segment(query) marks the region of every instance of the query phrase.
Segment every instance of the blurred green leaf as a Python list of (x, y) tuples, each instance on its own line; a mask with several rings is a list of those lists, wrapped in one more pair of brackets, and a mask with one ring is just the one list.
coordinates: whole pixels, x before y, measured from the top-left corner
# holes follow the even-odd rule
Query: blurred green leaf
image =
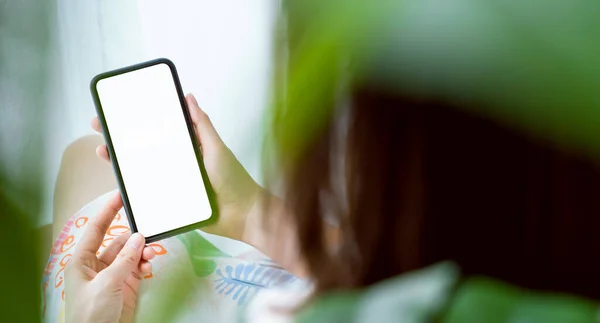
[(357, 306), (360, 298), (359, 293), (351, 292), (341, 292), (329, 295), (325, 295), (319, 298), (317, 302), (309, 304), (311, 305), (299, 315), (297, 322), (302, 323), (306, 322), (317, 323), (322, 322), (326, 323), (345, 322), (343, 323), (354, 322), (358, 308)]
[(482, 278), (475, 278), (467, 281), (458, 291), (449, 309), (448, 315), (443, 319), (441, 323), (469, 323), (473, 322), (506, 323), (510, 322), (561, 323), (565, 322), (574, 323), (590, 323), (597, 322), (598, 305), (590, 301), (570, 296), (528, 292), (493, 280)]
[(197, 277), (205, 277), (213, 273), (217, 265), (214, 258), (223, 257), (231, 257), (220, 250), (206, 239), (197, 231), (193, 231), (177, 236), (177, 238), (184, 244), (195, 273)]
[(2, 291), (0, 295), (0, 322), (39, 322), (41, 318), (41, 280), (43, 264), (39, 263), (42, 253), (39, 233), (36, 227), (41, 213), (43, 173), (43, 126), (49, 49), (50, 23), (49, 15), (52, 11), (52, 2), (37, 0), (32, 1), (0, 1), (0, 228), (0, 246), (2, 246), (2, 264), (0, 268), (0, 277), (2, 277)]
[(151, 285), (153, 296), (160, 295), (157, 297), (147, 298), (146, 302), (138, 303), (136, 310), (136, 321), (143, 322), (175, 322), (180, 315), (188, 308), (190, 297), (198, 293), (198, 286), (185, 279), (187, 270), (184, 266), (175, 266), (169, 270), (169, 274), (161, 278), (160, 284)]
[(41, 304), (40, 300), (41, 290), (40, 277), (41, 273), (37, 255), (39, 251), (35, 248), (39, 245), (29, 215), (8, 199), (3, 190), (0, 190), (0, 226), (2, 230), (0, 234), (0, 242), (3, 260), (0, 269), (0, 275), (3, 287), (0, 293), (0, 322), (39, 322), (41, 318)]

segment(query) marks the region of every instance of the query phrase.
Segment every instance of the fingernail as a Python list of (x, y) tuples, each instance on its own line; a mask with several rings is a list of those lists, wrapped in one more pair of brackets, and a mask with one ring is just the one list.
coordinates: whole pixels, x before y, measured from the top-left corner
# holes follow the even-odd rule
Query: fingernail
[(144, 240), (143, 236), (139, 233), (134, 233), (129, 239), (128, 243), (127, 243), (130, 248), (134, 249), (138, 249), (144, 244)]

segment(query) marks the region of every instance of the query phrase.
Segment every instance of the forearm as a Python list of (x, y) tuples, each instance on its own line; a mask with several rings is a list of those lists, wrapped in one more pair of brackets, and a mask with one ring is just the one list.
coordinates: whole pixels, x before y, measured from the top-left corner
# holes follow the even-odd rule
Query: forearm
[(295, 228), (289, 216), (290, 211), (282, 200), (269, 193), (265, 192), (258, 200), (249, 212), (242, 240), (259, 250), (285, 269), (298, 277), (307, 277), (308, 275), (305, 264), (300, 253), (300, 249)]

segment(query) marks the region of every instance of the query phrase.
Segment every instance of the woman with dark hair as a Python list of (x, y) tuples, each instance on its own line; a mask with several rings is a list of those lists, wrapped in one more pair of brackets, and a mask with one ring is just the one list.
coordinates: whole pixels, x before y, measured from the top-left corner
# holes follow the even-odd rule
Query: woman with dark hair
[[(518, 17), (530, 10), (512, 3), (496, 5), (497, 15), (466, 0), (456, 2), (451, 10), (442, 14), (432, 4), (343, 3), (286, 2), (288, 29), (282, 29), (287, 51), (276, 81), (284, 85), (275, 98), (272, 133), (267, 152), (269, 178), (283, 184), (278, 198), (256, 184), (229, 151), (191, 95), (187, 102), (201, 143), (209, 176), (215, 189), (221, 213), (219, 223), (205, 230), (250, 244), (295, 275), (308, 279), (313, 285), (309, 298), (298, 303), (285, 313), (312, 321), (376, 320), (381, 321), (505, 322), (510, 320), (594, 322), (596, 303), (600, 298), (600, 262), (597, 258), (600, 250), (600, 170), (597, 163), (597, 140), (589, 140), (596, 132), (581, 121), (596, 115), (597, 94), (564, 83), (568, 76), (571, 84), (592, 85), (600, 75), (578, 70), (578, 59), (551, 45), (569, 39), (573, 48), (586, 43), (567, 31), (563, 38), (549, 38), (544, 34), (560, 6), (554, 2), (547, 3), (549, 15), (542, 17)], [(144, 251), (143, 238), (135, 234), (130, 240), (140, 239), (132, 247), (120, 250), (132, 264), (113, 271), (115, 287), (148, 267), (153, 251)], [(106, 297), (93, 278), (77, 281), (77, 258), (82, 264), (87, 261), (79, 248), (66, 279), (68, 295), (96, 295), (97, 300)], [(89, 311), (78, 310), (77, 301), (67, 296), (67, 316), (76, 319), (120, 318), (122, 308), (90, 306)], [(581, 17), (580, 26), (598, 26), (597, 19)], [(109, 223), (115, 213), (109, 210), (97, 221)], [(97, 154), (108, 160), (105, 146), (100, 146)], [(101, 240), (88, 232), (83, 241)], [(118, 210), (119, 198), (115, 197), (111, 207)], [(434, 23), (423, 18), (436, 13)], [(488, 14), (489, 21), (476, 20)], [(570, 114), (563, 111), (570, 104)]]

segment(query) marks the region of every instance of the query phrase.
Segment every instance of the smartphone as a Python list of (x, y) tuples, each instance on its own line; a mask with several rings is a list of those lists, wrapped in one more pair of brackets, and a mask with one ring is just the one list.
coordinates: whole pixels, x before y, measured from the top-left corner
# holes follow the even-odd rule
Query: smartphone
[(146, 242), (152, 242), (192, 230), (216, 222), (217, 212), (215, 195), (206, 172), (194, 129), (174, 64), (170, 60), (162, 58), (97, 75), (91, 82), (91, 90), (102, 129), (132, 232), (139, 232), (146, 237)]

